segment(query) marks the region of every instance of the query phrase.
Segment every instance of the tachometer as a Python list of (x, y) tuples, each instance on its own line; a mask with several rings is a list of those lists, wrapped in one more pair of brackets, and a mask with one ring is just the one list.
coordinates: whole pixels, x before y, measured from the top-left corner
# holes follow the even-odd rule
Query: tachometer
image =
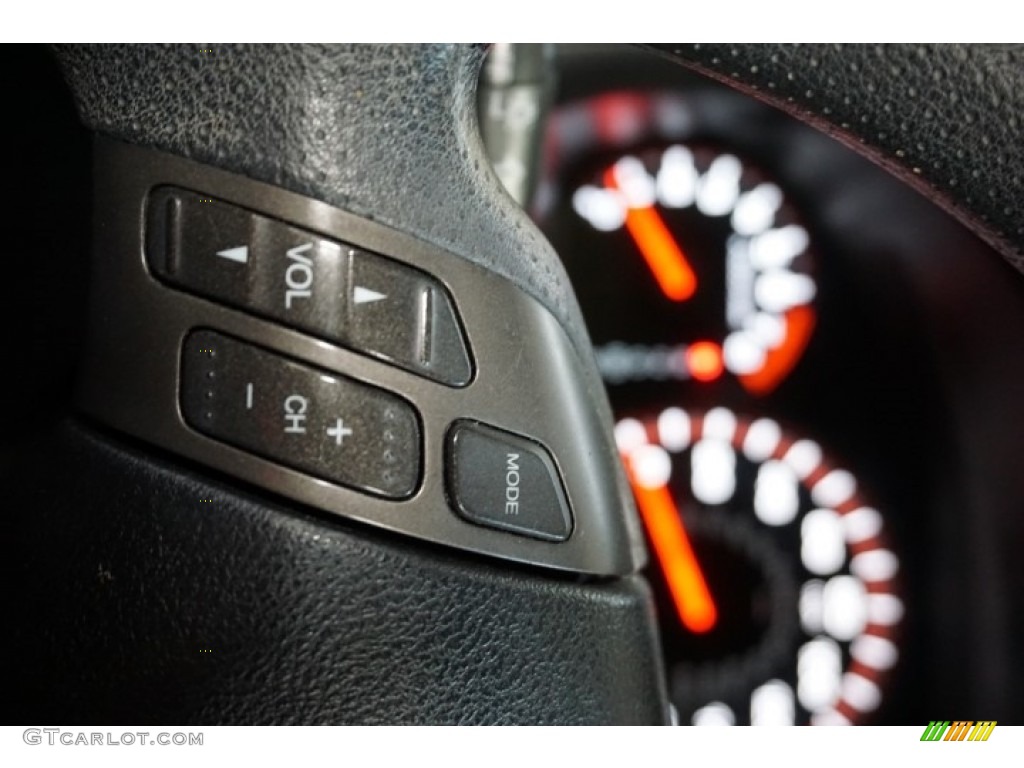
[(816, 442), (786, 433), (771, 419), (744, 420), (723, 407), (700, 413), (670, 407), (649, 420), (622, 419), (615, 429), (656, 563), (652, 579), (657, 595), (673, 701), (684, 724), (831, 724), (860, 722), (880, 707), (885, 682), (899, 655), (896, 640), (904, 609), (896, 584), (900, 561), (887, 542), (883, 516), (864, 499), (853, 474), (834, 465)]
[[(597, 136), (596, 144), (563, 177), (558, 209), (547, 213), (545, 231), (563, 256), (594, 338), (599, 367), (609, 385), (671, 380), (713, 381), (732, 374), (749, 394), (764, 395), (776, 388), (800, 359), (815, 326), (814, 301), (817, 291), (810, 235), (779, 185), (735, 152), (717, 149), (713, 144), (668, 139), (654, 133), (633, 144), (611, 143), (610, 137)], [(652, 103), (627, 97), (616, 103), (603, 96), (584, 111), (598, 127), (609, 120), (611, 102), (629, 114)]]

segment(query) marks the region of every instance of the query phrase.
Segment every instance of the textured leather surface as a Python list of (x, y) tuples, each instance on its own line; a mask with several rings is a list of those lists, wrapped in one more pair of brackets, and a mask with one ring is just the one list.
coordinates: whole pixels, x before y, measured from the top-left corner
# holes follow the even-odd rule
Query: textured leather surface
[(56, 46), (57, 55), (77, 102), (81, 118), (87, 127), (128, 142), (168, 151), (307, 195), (408, 232), (511, 279), (553, 312), (588, 361), (591, 354), (580, 312), (560, 261), (548, 243), (499, 184), (482, 147), (476, 120), (476, 82), (484, 51), (482, 47), (439, 45), (294, 45)]
[(6, 509), (24, 513), (4, 516), (4, 570), (7, 624), (3, 633), (5, 693), (22, 722), (150, 724), (285, 723), (655, 723), (662, 720), (662, 693), (647, 586), (637, 578), (588, 585), (457, 558), (352, 527), (314, 519), (270, 499), (252, 497), (180, 466), (113, 442), (80, 426), (66, 425), (8, 467)]
[(790, 45), (676, 44), (652, 46), (694, 67), (769, 102), (809, 122), (876, 161), (944, 207), (992, 245), (1019, 269), (1024, 269), (1024, 207), (1019, 203), (1024, 191), (1024, 45)]

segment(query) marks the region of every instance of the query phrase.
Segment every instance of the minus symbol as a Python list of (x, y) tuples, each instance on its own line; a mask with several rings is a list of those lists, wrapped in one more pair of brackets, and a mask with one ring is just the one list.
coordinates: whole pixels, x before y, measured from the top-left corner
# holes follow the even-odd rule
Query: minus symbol
[(253, 383), (247, 383), (246, 388), (246, 409), (252, 409), (253, 403)]

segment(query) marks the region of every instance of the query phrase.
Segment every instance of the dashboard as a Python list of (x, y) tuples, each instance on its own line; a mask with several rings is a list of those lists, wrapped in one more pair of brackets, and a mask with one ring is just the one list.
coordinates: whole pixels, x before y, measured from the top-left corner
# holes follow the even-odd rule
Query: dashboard
[[(639, 579), (569, 575), (405, 539), (225, 473), (129, 436), (75, 407), (73, 394), (87, 342), (94, 148), (51, 51), (7, 46), (1, 52), (21, 119), (3, 123), (9, 187), (5, 240), (15, 266), (0, 305), (12, 343), (6, 426), (0, 447), (9, 512), (2, 521), (8, 614), (18, 617), (5, 640), (5, 676), (28, 715), (44, 720), (223, 722), (653, 722), (661, 715), (654, 654), (680, 724), (831, 723), (920, 724), (936, 718), (1024, 722), (1024, 574), (1020, 435), (1024, 426), (1024, 284), (1019, 273), (951, 216), (851, 148), (766, 104), (655, 55), (627, 46), (566, 46), (556, 49), (557, 86), (542, 138), (541, 172), (528, 212), (562, 258), (581, 305), (614, 413), (616, 439), (644, 531), (660, 648), (650, 649), (646, 589)], [(378, 205), (418, 194), (423, 178), (397, 174)], [(291, 106), (327, 105), (303, 90), (267, 87), (261, 94)], [(369, 104), (358, 125), (377, 126), (387, 99), (359, 90)], [(226, 49), (210, 60), (234, 74), (248, 53)], [(326, 57), (373, 80), (355, 50)], [(321, 158), (331, 160), (335, 135), (312, 133)], [(464, 259), (481, 242), (451, 229)], [(267, 80), (303, 71), (266, 65)], [(428, 132), (411, 156), (437, 149)], [(383, 131), (377, 160), (394, 152)], [(277, 111), (252, 117), (277, 128)], [(156, 69), (171, 82), (184, 69)], [(416, 167), (402, 159), (389, 172)]]
[(624, 47), (564, 46), (557, 54), (558, 91), (543, 131), (542, 167), (530, 214), (556, 248), (577, 292), (617, 421), (616, 436), (647, 538), (669, 690), (682, 724), (916, 723), (936, 716), (1020, 718), (1021, 568), (1012, 543), (1022, 541), (1019, 431), (1024, 415), (1014, 384), (1024, 364), (1024, 284), (1016, 272), (948, 215), (849, 148), (759, 101), (647, 53)]

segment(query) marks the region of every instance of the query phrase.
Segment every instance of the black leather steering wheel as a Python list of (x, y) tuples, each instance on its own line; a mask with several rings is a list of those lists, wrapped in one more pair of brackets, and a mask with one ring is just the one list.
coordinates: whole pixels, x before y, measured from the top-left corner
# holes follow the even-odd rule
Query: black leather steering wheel
[[(418, 542), (333, 518), (207, 471), (201, 466), (77, 419), (64, 424), (18, 461), (8, 497), (20, 520), (7, 545), (24, 577), (12, 608), (21, 617), (10, 639), (14, 686), (24, 719), (68, 722), (201, 723), (659, 723), (669, 719), (648, 587), (637, 573), (585, 578), (507, 563)], [(507, 198), (489, 167), (477, 134), (475, 88), (483, 47), (433, 46), (285, 46), (59, 47), (55, 50), (85, 125), (102, 136), (182, 157), (314, 199), (414, 237), (508, 280), (547, 309), (563, 328), (583, 366), (590, 365), (588, 336), (558, 258), (520, 209)], [(873, 158), (941, 203), (1018, 266), (1024, 263), (1024, 216), (1014, 202), (1024, 172), (1020, 117), (1024, 57), (1017, 47), (655, 46), (667, 55), (779, 105)], [(590, 407), (610, 425), (602, 393), (593, 390)], [(53, 465), (62, 467), (59, 485), (52, 482)]]

